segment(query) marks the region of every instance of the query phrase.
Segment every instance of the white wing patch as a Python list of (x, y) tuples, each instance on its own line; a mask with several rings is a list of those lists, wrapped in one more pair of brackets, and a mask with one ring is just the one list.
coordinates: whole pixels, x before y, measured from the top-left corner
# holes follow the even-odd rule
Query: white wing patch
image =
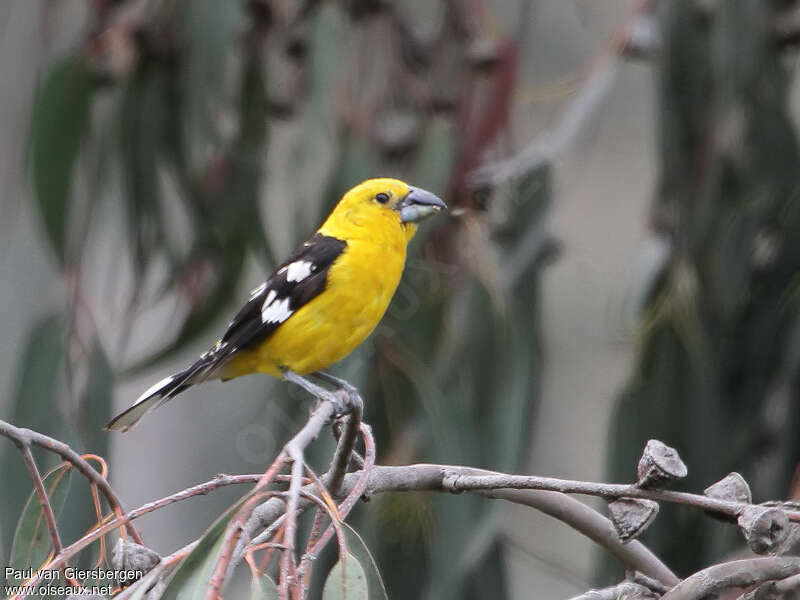
[(287, 277), (287, 282), (299, 282), (310, 276), (314, 268), (313, 262), (305, 261), (295, 261), (288, 265), (286, 279)]
[(262, 310), (272, 303), (275, 298), (277, 294), (275, 290), (270, 290), (264, 303), (262, 307)]
[(272, 298), (273, 291), (271, 291), (269, 296), (262, 307), (262, 323), (282, 323), (291, 316), (292, 312), (289, 307), (290, 298), (269, 302)]
[(257, 296), (261, 294), (266, 288), (267, 284), (268, 283), (264, 282), (263, 283), (254, 289), (250, 292), (250, 299), (252, 299)]
[(134, 404), (134, 406), (138, 404), (157, 393), (161, 389), (169, 385), (174, 380), (174, 376), (168, 376), (155, 384), (149, 388), (143, 393), (141, 395)]

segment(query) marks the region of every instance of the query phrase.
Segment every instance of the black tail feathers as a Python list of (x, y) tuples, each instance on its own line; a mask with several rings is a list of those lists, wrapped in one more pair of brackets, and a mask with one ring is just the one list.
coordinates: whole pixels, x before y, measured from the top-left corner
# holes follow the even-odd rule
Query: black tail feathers
[(206, 353), (197, 361), (186, 369), (163, 379), (144, 392), (132, 406), (115, 417), (104, 427), (109, 430), (126, 431), (135, 425), (144, 415), (177, 395), (193, 385), (210, 378), (218, 363), (211, 353)]

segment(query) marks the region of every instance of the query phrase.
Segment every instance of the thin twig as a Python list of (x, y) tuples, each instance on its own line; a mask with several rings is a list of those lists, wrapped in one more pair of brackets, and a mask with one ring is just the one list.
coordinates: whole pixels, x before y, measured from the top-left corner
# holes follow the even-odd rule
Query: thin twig
[(769, 581), (760, 585), (754, 589), (741, 596), (739, 600), (787, 600), (800, 598), (800, 572), (796, 575), (775, 581)]
[(800, 596), (800, 572), (799, 574), (774, 582), (774, 591), (778, 594), (787, 594), (794, 593)]
[[(364, 468), (361, 472), (361, 476), (338, 508), (341, 520), (345, 520), (356, 503), (363, 495), (366, 488), (368, 474), (373, 466), (376, 456), (375, 446), (370, 427), (366, 423), (361, 423), (361, 432), (364, 439), (365, 451)], [(333, 531), (330, 525), (320, 538), (309, 545), (309, 549), (304, 556), (298, 569), (298, 573), (301, 577), (320, 553), (332, 536)]]
[[(701, 495), (683, 492), (649, 489), (645, 489), (629, 484), (613, 484), (566, 480), (546, 477), (498, 474), (476, 475), (463, 475), (460, 468), (446, 474), (445, 483), (453, 492), (500, 489), (522, 489), (543, 490), (603, 497), (607, 499), (630, 498), (639, 498), (688, 505), (735, 519), (751, 504), (723, 500)], [(790, 520), (800, 522), (800, 511), (782, 509)]]
[(470, 187), (493, 186), (526, 173), (552, 161), (573, 144), (584, 127), (611, 93), (618, 69), (620, 58), (636, 50), (636, 54), (641, 55), (645, 41), (639, 33), (642, 25), (641, 20), (649, 18), (652, 3), (648, 0), (638, 2), (631, 15), (613, 35), (611, 41), (598, 55), (593, 57), (586, 71), (585, 81), (578, 92), (566, 106), (557, 125), (552, 130), (543, 132), (535, 138), (516, 155), (481, 166), (468, 175)]
[(357, 393), (352, 399), (353, 401), (350, 414), (347, 418), (333, 457), (328, 478), (324, 481), (331, 496), (336, 496), (349, 464), (361, 424), (363, 411), (363, 401)]
[(554, 129), (541, 133), (517, 154), (509, 158), (489, 163), (473, 171), (469, 176), (469, 183), (471, 187), (493, 186), (522, 175), (550, 162), (565, 151), (577, 138), (584, 125), (588, 122), (612, 90), (618, 68), (618, 57), (610, 56), (598, 61), (579, 91), (567, 106), (560, 121)]
[(148, 588), (155, 584), (157, 579), (162, 578), (166, 571), (174, 566), (179, 561), (186, 557), (198, 544), (200, 540), (198, 539), (181, 548), (170, 555), (162, 558), (160, 562), (156, 565), (141, 578), (114, 597), (114, 600), (126, 600), (137, 594), (140, 587)]
[(286, 506), (286, 523), (284, 531), (283, 541), (286, 548), (281, 558), (279, 593), (281, 598), (287, 598), (292, 578), (296, 569), (295, 558), (297, 513), (302, 485), (301, 481), (303, 469), (305, 448), (316, 438), (324, 427), (333, 417), (336, 411), (335, 403), (328, 401), (323, 401), (312, 414), (305, 426), (286, 444), (285, 451), (292, 460), (292, 480), (290, 484), (288, 499)]
[[(610, 521), (595, 510), (572, 498), (556, 492), (532, 490), (478, 490), (478, 494), (530, 506), (562, 521), (604, 547), (621, 562), (626, 569), (639, 571), (669, 586), (675, 585), (679, 580), (653, 553), (636, 540), (623, 544), (619, 539)], [(416, 464), (404, 466), (373, 466), (367, 473), (362, 495), (368, 497), (380, 493), (410, 491), (427, 491), (446, 492), (453, 491), (444, 482), (445, 475), (460, 471), (462, 475), (484, 475), (492, 472), (465, 467), (454, 467), (432, 464)], [(258, 530), (271, 526), (285, 514), (285, 505), (281, 498), (272, 498), (254, 510), (246, 526), (247, 537), (257, 539)], [(342, 493), (350, 493), (358, 484), (365, 472), (347, 473), (342, 485)], [(305, 490), (313, 493), (313, 486), (307, 486)]]
[[(305, 424), (292, 439), (287, 442), (279, 456), (256, 487), (254, 492), (264, 486), (276, 473), (266, 477), (277, 465), (287, 459), (293, 462), (286, 506), (286, 520), (283, 537), (283, 542), (286, 548), (281, 558), (279, 593), (281, 598), (288, 598), (290, 580), (294, 578), (296, 564), (294, 555), (296, 547), (295, 543), (297, 516), (303, 482), (304, 450), (311, 442), (318, 437), (323, 428), (333, 419), (339, 406), (338, 396), (329, 392), (326, 397), (323, 393), (319, 395), (320, 401)], [(246, 546), (250, 538), (249, 530), (245, 529), (245, 535), (236, 534), (237, 541), (234, 549), (229, 553), (221, 555), (215, 568), (215, 577), (209, 585), (209, 592), (206, 597), (210, 600), (214, 597), (211, 592), (212, 582), (215, 590), (222, 592), (235, 566), (242, 557)], [(236, 514), (226, 534), (229, 538), (234, 534), (232, 527), (248, 523), (255, 505), (249, 500)], [(216, 576), (221, 574), (223, 579), (217, 581)], [(286, 374), (287, 379), (294, 381), (289, 376), (294, 374)]]
[(571, 600), (617, 600), (625, 598), (635, 598), (641, 600), (648, 598), (656, 599), (659, 597), (648, 588), (639, 584), (629, 581), (625, 581), (610, 587), (601, 589), (591, 590), (572, 598)]
[[(57, 454), (72, 465), (91, 482), (97, 485), (103, 493), (113, 510), (119, 515), (123, 515), (125, 511), (118, 497), (105, 478), (99, 473), (84, 459), (65, 443), (35, 431), (24, 428), (20, 428), (0, 419), (0, 434), (12, 440), (17, 446), (34, 444)], [(137, 544), (145, 545), (139, 533), (132, 524), (126, 522), (126, 528)]]
[(599, 545), (616, 558), (625, 569), (639, 571), (659, 581), (670, 588), (681, 580), (651, 551), (637, 540), (622, 542), (611, 522), (598, 512), (572, 497), (556, 492), (537, 490), (504, 490), (479, 491), (471, 492), (490, 498), (499, 499), (531, 507), (560, 521)]
[(743, 588), (770, 580), (786, 578), (800, 573), (800, 557), (756, 557), (719, 564), (695, 573), (681, 582), (664, 595), (661, 600), (699, 600), (728, 588)]
[[(325, 477), (328, 492), (333, 498), (337, 495), (342, 481), (353, 456), (355, 444), (362, 423), (363, 409), (363, 401), (358, 393), (354, 389), (354, 399), (358, 398), (353, 406), (351, 414), (347, 417), (343, 428), (339, 436), (333, 458), (328, 473)], [(322, 523), (324, 519), (324, 512), (318, 509), (315, 513), (313, 522), (299, 570), (302, 571), (314, 547), (324, 533), (322, 529)]]
[[(256, 486), (250, 493), (250, 497), (236, 513), (232, 518), (226, 530), (223, 543), (224, 550), (218, 557), (211, 580), (209, 582), (206, 596), (207, 600), (215, 600), (220, 596), (236, 565), (231, 559), (248, 540), (248, 536), (243, 536), (244, 526), (253, 509), (264, 495), (276, 496), (280, 493), (263, 490), (276, 477), (286, 461), (287, 451), (283, 450), (260, 478)], [(294, 484), (294, 472), (290, 486)]]
[(23, 456), (23, 460), (32, 478), (34, 487), (36, 493), (43, 512), (50, 536), (52, 549), (54, 555), (59, 553), (62, 548), (62, 544), (53, 509), (51, 504), (40, 473), (38, 469), (31, 451), (30, 444), (18, 442), (14, 440)]
[(210, 480), (190, 487), (154, 501), (147, 503), (136, 509), (131, 511), (127, 516), (131, 519), (137, 518), (143, 515), (177, 502), (199, 495), (205, 495), (212, 491), (225, 486), (240, 484), (257, 483), (263, 474), (258, 474), (249, 474), (235, 475), (219, 474)]
[[(34, 586), (41, 580), (41, 575), (44, 570), (55, 570), (65, 566), (72, 557), (99, 538), (135, 519), (171, 504), (199, 495), (204, 495), (215, 489), (229, 485), (251, 483), (256, 482), (263, 478), (263, 474), (230, 475), (220, 474), (213, 479), (143, 505), (121, 516), (116, 517), (92, 530), (68, 546), (64, 548), (48, 563), (41, 569), (34, 573), (33, 577), (27, 581), (25, 585)], [(174, 557), (179, 556), (180, 550), (172, 555)], [(18, 595), (18, 599), (26, 595)]]
[(205, 598), (208, 600), (216, 600), (221, 599), (221, 595), (222, 589), (231, 558), (244, 531), (241, 523), (238, 519), (234, 519), (235, 523), (223, 545), (212, 576), (208, 583)]

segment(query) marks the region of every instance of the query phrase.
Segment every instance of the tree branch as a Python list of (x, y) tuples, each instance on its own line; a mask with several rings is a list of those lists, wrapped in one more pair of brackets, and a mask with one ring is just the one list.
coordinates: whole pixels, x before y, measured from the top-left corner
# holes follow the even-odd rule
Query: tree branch
[(656, 51), (660, 41), (651, 16), (652, 2), (644, 0), (637, 3), (631, 15), (614, 34), (610, 43), (599, 55), (593, 58), (582, 86), (567, 105), (554, 129), (541, 133), (516, 155), (483, 165), (469, 174), (469, 184), (474, 188), (488, 185), (493, 186), (521, 175), (550, 162), (569, 148), (575, 141), (584, 127), (612, 92), (621, 56), (647, 56)]
[[(607, 549), (628, 569), (637, 570), (671, 587), (680, 580), (657, 557), (637, 540), (623, 544), (619, 539), (610, 521), (591, 508), (574, 499), (556, 492), (533, 490), (507, 490), (478, 490), (474, 492), (487, 497), (501, 499), (533, 507), (567, 524)], [(416, 464), (405, 466), (374, 466), (367, 472), (362, 495), (368, 497), (380, 493), (410, 491), (426, 491), (453, 492), (445, 482), (445, 475), (459, 472), (464, 476), (493, 474), (479, 469), (431, 464)], [(267, 528), (283, 515), (285, 504), (281, 498), (272, 498), (254, 509), (245, 527), (246, 538), (255, 538), (260, 529)], [(341, 494), (349, 493), (365, 473), (360, 471), (347, 474), (343, 480)], [(305, 490), (314, 493), (313, 486), (307, 486)], [(301, 506), (308, 504), (301, 501)]]
[[(72, 465), (91, 482), (97, 485), (104, 495), (115, 513), (122, 515), (125, 511), (118, 497), (105, 478), (100, 475), (91, 465), (65, 443), (35, 431), (24, 428), (19, 428), (4, 421), (0, 420), (0, 434), (10, 439), (20, 448), (34, 444), (57, 454)], [(139, 544), (145, 545), (139, 533), (132, 524), (126, 522), (126, 528), (134, 540)]]
[(363, 401), (359, 395), (355, 394), (352, 411), (347, 418), (336, 448), (328, 476), (325, 480), (325, 484), (331, 496), (336, 496), (346, 473), (361, 425), (363, 410)]
[(800, 574), (776, 581), (770, 581), (762, 584), (753, 590), (740, 597), (740, 600), (784, 600), (792, 598), (800, 598)]
[[(622, 543), (610, 521), (593, 509), (570, 497), (566, 493), (586, 494), (606, 498), (640, 498), (684, 504), (734, 518), (750, 505), (681, 492), (645, 489), (629, 484), (611, 484), (575, 481), (543, 477), (512, 475), (459, 466), (424, 464), (401, 466), (374, 466), (375, 450), (368, 425), (360, 424), (365, 446), (364, 470), (343, 474), (338, 496), (346, 499), (339, 505), (343, 519), (359, 498), (381, 493), (404, 491), (466, 492), (533, 507), (563, 522), (605, 548), (628, 569), (639, 571), (667, 586), (677, 586), (664, 597), (668, 600), (687, 600), (723, 587), (740, 587), (777, 579), (774, 585), (791, 589), (800, 583), (795, 577), (800, 569), (800, 558), (759, 558), (717, 565), (677, 585), (679, 580), (663, 563), (638, 541)], [(309, 496), (320, 497), (319, 483), (306, 484), (303, 478), (276, 474), (294, 441), (302, 450), (317, 436), (336, 410), (332, 403), (322, 402), (271, 468), (269, 478), (259, 474), (223, 475), (149, 503), (109, 521), (57, 553), (46, 568), (55, 569), (64, 566), (71, 557), (100, 537), (139, 517), (174, 503), (229, 485), (245, 483), (264, 483), (255, 487), (256, 496), (248, 512), (241, 515), (225, 559), (234, 565), (240, 560), (249, 540), (258, 539), (258, 531), (290, 516), (288, 510), (295, 492), (294, 517), (311, 502)], [(23, 448), (23, 456), (30, 470), (32, 457), (24, 451), (26, 444), (36, 443), (61, 455), (102, 489), (105, 479), (64, 444), (28, 430), (16, 428), (0, 421), (0, 434), (6, 435)], [(261, 487), (276, 478), (290, 483), (290, 489), (256, 505)], [(330, 480), (334, 469), (340, 468), (341, 462), (334, 460), (325, 480)], [(800, 518), (797, 511), (784, 510), (787, 516), (796, 521)], [(330, 535), (318, 539), (313, 550), (318, 551)], [(340, 439), (339, 456), (345, 456), (347, 448)], [(227, 565), (220, 565), (219, 574), (228, 571)], [(351, 453), (354, 442), (347, 442)], [(34, 486), (43, 492), (43, 484)]]
[[(281, 557), (281, 574), (279, 588), (281, 598), (288, 597), (291, 577), (296, 570), (295, 559), (297, 512), (300, 501), (305, 448), (318, 436), (326, 424), (331, 421), (336, 411), (335, 403), (328, 401), (323, 401), (314, 411), (306, 424), (285, 446), (285, 451), (292, 461), (292, 475), (286, 507), (286, 523), (283, 536), (285, 548)], [(243, 517), (250, 519), (249, 514)], [(245, 542), (250, 537), (246, 535)]]
[(639, 599), (651, 599), (656, 600), (660, 597), (647, 587), (627, 580), (616, 585), (606, 588), (598, 590), (591, 590), (573, 598), (570, 600), (616, 600), (624, 598)]
[(55, 516), (40, 473), (36, 464), (29, 444), (18, 442), (14, 441), (19, 448), (26, 466), (32, 478), (34, 487), (46, 521), (51, 540), (53, 554), (58, 554), (62, 548), (61, 538), (57, 528)]
[[(463, 475), (460, 468), (446, 474), (446, 484), (453, 492), (500, 489), (522, 489), (545, 490), (603, 497), (607, 499), (636, 498), (667, 502), (691, 506), (728, 517), (734, 520), (751, 504), (728, 501), (691, 493), (651, 489), (644, 489), (632, 484), (612, 484), (566, 480), (546, 477), (498, 474), (476, 475)], [(781, 509), (791, 521), (800, 522), (800, 511)]]
[(800, 557), (759, 557), (734, 561), (712, 566), (696, 573), (682, 581), (663, 596), (660, 600), (699, 600), (717, 592), (730, 588), (743, 588), (770, 580), (781, 579), (796, 575), (800, 572)]
[[(374, 466), (375, 448), (369, 427), (361, 421), (357, 410), (347, 422), (329, 471), (321, 480), (331, 482), (337, 472), (343, 473), (336, 497), (343, 498), (338, 508), (342, 520), (360, 498), (388, 492), (427, 491), (457, 493), (466, 492), (529, 506), (556, 518), (604, 547), (629, 570), (638, 571), (673, 589), (663, 597), (667, 600), (689, 600), (728, 587), (742, 587), (770, 581), (770, 589), (794, 589), (800, 585), (800, 558), (756, 558), (714, 566), (681, 582), (657, 557), (638, 541), (623, 543), (609, 520), (592, 508), (564, 494), (572, 493), (598, 496), (607, 499), (638, 498), (682, 504), (734, 518), (756, 505), (727, 501), (689, 493), (640, 488), (631, 484), (611, 484), (507, 474), (460, 466), (429, 464), (398, 466)], [(293, 520), (295, 532), (297, 515), (312, 502), (319, 502), (326, 487), (297, 476), (295, 471), (303, 469), (302, 453), (335, 414), (337, 403), (325, 400), (319, 404), (305, 425), (287, 445), (265, 474), (223, 475), (149, 503), (104, 523), (72, 544), (60, 550), (45, 568), (56, 569), (64, 566), (70, 558), (97, 539), (139, 517), (174, 503), (229, 485), (255, 482), (254, 494), (235, 518), (236, 527), (230, 528), (227, 549), (215, 572), (219, 591), (223, 588), (227, 572), (241, 560), (250, 540), (259, 541), (259, 530), (268, 528), (274, 533), (276, 524), (283, 521), (284, 541), (291, 542), (289, 523)], [(110, 489), (105, 479), (82, 458), (64, 444), (35, 432), (15, 427), (0, 420), (0, 432), (20, 447), (40, 498), (46, 491), (30, 451), (30, 444), (34, 443), (59, 454), (104, 491)], [(344, 473), (355, 443), (349, 430), (357, 424), (362, 434), (365, 450), (362, 470)], [(309, 565), (301, 563), (299, 571), (288, 543), (283, 543), (290, 562), (285, 572), (295, 579)], [(314, 544), (311, 553), (317, 553), (334, 533), (330, 525)], [(265, 486), (276, 479), (290, 482), (286, 493), (266, 490)], [(277, 475), (286, 459), (294, 460), (292, 475)], [(800, 511), (781, 509), (789, 519), (800, 522)], [(38, 573), (29, 584), (37, 583)]]

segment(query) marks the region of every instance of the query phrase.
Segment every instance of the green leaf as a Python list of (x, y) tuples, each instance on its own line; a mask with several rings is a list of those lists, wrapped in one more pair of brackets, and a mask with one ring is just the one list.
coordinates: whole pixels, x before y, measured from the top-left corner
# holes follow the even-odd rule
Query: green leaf
[(77, 417), (80, 435), (87, 450), (103, 456), (107, 454), (109, 436), (103, 433), (103, 427), (111, 416), (111, 403), (114, 380), (114, 374), (105, 351), (99, 340), (95, 338), (88, 361), (88, 377), (84, 388), (81, 392)]
[(260, 577), (251, 579), (251, 600), (278, 600), (279, 596), (277, 587), (274, 581), (267, 575), (263, 575)]
[(374, 558), (363, 539), (353, 528), (346, 523), (342, 522), (349, 553), (359, 561), (364, 570), (370, 599), (375, 600), (388, 600), (388, 595), (383, 581)]
[(170, 340), (164, 347), (124, 370), (121, 375), (127, 377), (134, 375), (156, 364), (169, 358), (203, 336), (213, 327), (218, 326), (218, 320), (231, 305), (231, 289), (235, 290), (244, 266), (245, 248), (242, 243), (232, 244), (226, 250), (225, 259), (217, 261), (215, 280), (203, 301), (194, 306), (174, 339)]
[(243, 18), (243, 2), (239, 0), (220, 2), (213, 0), (180, 0), (177, 18), (181, 25), (179, 36), (182, 50), (180, 78), (181, 108), (180, 114), (184, 157), (187, 161), (188, 172), (193, 175), (201, 171), (208, 157), (208, 146), (218, 142), (212, 116), (222, 103), (231, 83), (229, 64), (238, 26)]
[(92, 90), (92, 79), (90, 70), (81, 57), (69, 56), (54, 65), (44, 79), (37, 95), (32, 113), (30, 140), (31, 149), (30, 158), (31, 177), (39, 211), (44, 222), (46, 233), (62, 265), (66, 262), (70, 208), (70, 189), (74, 168), (82, 139), (88, 128)]
[(414, 185), (433, 191), (442, 191), (446, 190), (456, 153), (456, 149), (454, 141), (454, 127), (451, 122), (440, 116), (434, 116), (429, 121), (420, 147), (414, 160)]
[(353, 555), (348, 553), (338, 561), (329, 574), (324, 587), (322, 600), (368, 600), (370, 596), (366, 576), (363, 568), (360, 563)]
[(212, 576), (225, 540), (225, 532), (230, 521), (250, 494), (238, 501), (217, 519), (204, 534), (195, 548), (181, 563), (173, 573), (162, 596), (162, 600), (188, 600), (205, 598), (208, 583)]
[[(54, 314), (39, 319), (31, 327), (23, 349), (20, 354), (17, 370), (14, 397), (10, 407), (11, 421), (18, 426), (31, 428), (59, 438), (63, 429), (62, 419), (55, 418), (55, 408), (57, 404), (59, 379), (64, 352), (64, 341), (65, 323), (60, 315)], [(30, 477), (17, 450), (11, 443), (1, 445), (0, 471), (3, 475), (3, 484), (0, 488), (1, 523), (13, 524), (24, 504), (30, 484)], [(3, 527), (3, 546), (9, 548), (14, 530)], [(35, 456), (45, 456), (37, 449), (33, 449)]]
[[(110, 435), (102, 429), (111, 416), (111, 404), (114, 376), (106, 354), (99, 340), (94, 339), (87, 360), (87, 376), (84, 384), (77, 394), (77, 403), (68, 415), (68, 421), (71, 426), (62, 433), (60, 439), (68, 443), (77, 451), (81, 453), (86, 452), (108, 457)], [(71, 493), (64, 511), (71, 517), (62, 524), (62, 534), (65, 539), (76, 539), (96, 523), (96, 516), (93, 509), (89, 486), (78, 486)]]
[[(17, 525), (11, 550), (9, 566), (15, 569), (37, 569), (42, 566), (52, 550), (50, 534), (41, 504), (35, 490), (29, 496)], [(54, 514), (57, 519), (63, 507), (68, 494), (72, 470), (63, 464), (52, 470), (43, 477), (43, 482)]]

